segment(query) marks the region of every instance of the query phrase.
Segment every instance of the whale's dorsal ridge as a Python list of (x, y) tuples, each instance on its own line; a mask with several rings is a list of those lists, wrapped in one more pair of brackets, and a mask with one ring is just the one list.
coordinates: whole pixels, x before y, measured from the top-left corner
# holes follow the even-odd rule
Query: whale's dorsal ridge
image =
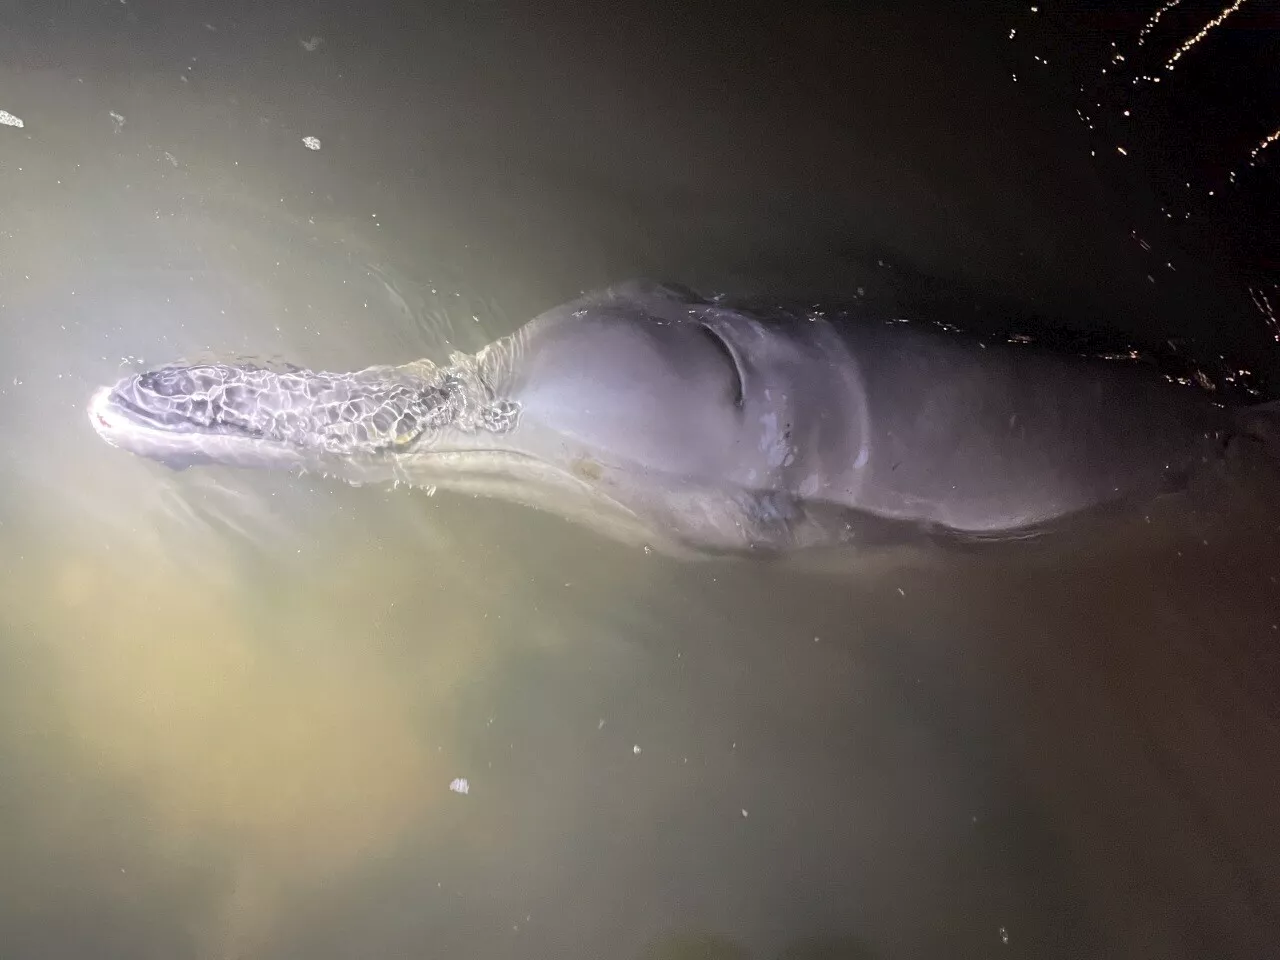
[(691, 288), (676, 282), (642, 278), (632, 278), (609, 286), (606, 293), (611, 299), (632, 300), (666, 300), (692, 305), (709, 303), (706, 299)]

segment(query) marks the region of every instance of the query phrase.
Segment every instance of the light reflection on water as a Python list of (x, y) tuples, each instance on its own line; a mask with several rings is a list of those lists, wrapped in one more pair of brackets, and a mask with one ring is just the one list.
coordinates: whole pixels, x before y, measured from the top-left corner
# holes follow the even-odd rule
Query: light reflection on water
[[(467, 218), (449, 203), (446, 174), (419, 200), (311, 166), (291, 186), (257, 132), (196, 136), (232, 109), (222, 102), (203, 113), (146, 81), (122, 131), (91, 126), (115, 100), (63, 73), (13, 72), (5, 96), (20, 96), (31, 139), (12, 140), (2, 248), (0, 700), (0, 954), (18, 956), (168, 957), (533, 956), (630, 958), (988, 956), (1252, 956), (1275, 928), (1277, 840), (1259, 816), (1276, 794), (1275, 509), (1244, 496), (1205, 516), (1176, 503), (1051, 544), (982, 553), (838, 555), (772, 564), (675, 562), (619, 546), (511, 505), (218, 470), (172, 473), (100, 445), (82, 414), (91, 388), (117, 375), (122, 358), (245, 352), (334, 369), (408, 360), (449, 346), (470, 350), (572, 291), (537, 276), (542, 249), (488, 263), (445, 229)], [(618, 262), (653, 263), (643, 228), (614, 262), (565, 227), (561, 271), (585, 286), (610, 278)], [(506, 215), (529, 220), (563, 200), (551, 190)], [(775, 226), (744, 202), (745, 246)], [(371, 226), (363, 214), (397, 207), (405, 224)], [(506, 222), (489, 224), (490, 249), (501, 249)]]

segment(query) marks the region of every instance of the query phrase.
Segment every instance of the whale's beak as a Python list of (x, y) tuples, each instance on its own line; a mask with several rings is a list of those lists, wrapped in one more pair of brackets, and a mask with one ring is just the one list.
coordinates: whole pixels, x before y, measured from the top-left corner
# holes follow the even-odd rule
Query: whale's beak
[(87, 411), (91, 425), (102, 439), (113, 446), (118, 446), (116, 435), (120, 425), (120, 418), (113, 412), (110, 402), (112, 387), (102, 387), (92, 395), (87, 407)]

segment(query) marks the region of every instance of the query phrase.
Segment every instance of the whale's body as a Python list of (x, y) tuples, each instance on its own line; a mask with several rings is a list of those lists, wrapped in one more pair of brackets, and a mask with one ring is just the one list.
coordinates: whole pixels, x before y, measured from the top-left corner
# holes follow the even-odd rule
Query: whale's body
[(216, 463), (324, 472), (358, 483), (396, 481), (499, 497), (552, 511), (624, 540), (709, 551), (777, 551), (871, 539), (922, 529), (970, 538), (1018, 537), (1103, 505), (1152, 497), (1176, 486), (1219, 446), (1231, 425), (1231, 413), (1198, 390), (1176, 385), (1148, 368), (951, 335), (929, 326), (738, 308), (655, 283), (633, 282), (591, 294), (547, 312), (471, 357), (458, 355), (444, 368), (426, 361), (340, 374), (216, 364), (167, 367), (128, 378), (94, 395), (90, 420), (108, 442), (175, 466)]

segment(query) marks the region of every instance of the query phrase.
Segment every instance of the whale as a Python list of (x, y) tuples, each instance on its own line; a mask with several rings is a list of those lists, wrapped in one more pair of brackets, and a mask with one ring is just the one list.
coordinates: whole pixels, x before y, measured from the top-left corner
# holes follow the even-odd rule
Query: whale
[(963, 334), (944, 318), (909, 322), (873, 311), (802, 309), (703, 296), (677, 284), (635, 280), (594, 291), (548, 310), (475, 353), (339, 372), (255, 363), (175, 363), (136, 373), (95, 391), (86, 408), (93, 428), (110, 445), (178, 469), (210, 464), (335, 476), (354, 484), (391, 483), (506, 500), (552, 513), (614, 539), (676, 553), (774, 555), (813, 547), (880, 543), (919, 536), (968, 543), (1039, 537), (1077, 516), (1176, 493), (1254, 419), (1275, 423), (1275, 404), (1230, 404), (1193, 378), (1172, 376), (1149, 364), (1040, 346), (1023, 337), (989, 338)]

